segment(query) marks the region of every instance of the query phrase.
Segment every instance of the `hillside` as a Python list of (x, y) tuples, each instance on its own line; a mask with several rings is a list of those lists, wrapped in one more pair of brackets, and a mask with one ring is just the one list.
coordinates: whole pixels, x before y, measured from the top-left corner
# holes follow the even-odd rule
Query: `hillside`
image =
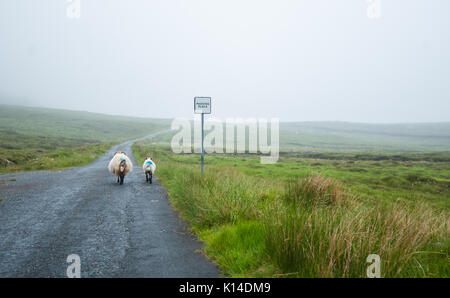
[(157, 130), (169, 127), (169, 121), (164, 120), (115, 116), (84, 112), (41, 108), (0, 105), (0, 173), (24, 170), (49, 169), (56, 169), (82, 165), (90, 162), (105, 152), (113, 144), (147, 135)]

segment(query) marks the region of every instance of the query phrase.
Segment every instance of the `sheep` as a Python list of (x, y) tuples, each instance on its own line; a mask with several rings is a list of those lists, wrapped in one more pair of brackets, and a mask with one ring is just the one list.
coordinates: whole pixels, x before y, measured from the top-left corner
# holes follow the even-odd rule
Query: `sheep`
[(156, 169), (156, 165), (154, 161), (153, 161), (151, 157), (146, 157), (146, 158), (143, 165), (143, 169), (146, 176), (146, 181), (150, 183), (151, 185), (153, 174), (154, 174)]
[(125, 152), (115, 152), (114, 156), (110, 162), (108, 168), (111, 173), (117, 176), (117, 183), (123, 184), (125, 176), (132, 171), (133, 167), (133, 165), (131, 161)]

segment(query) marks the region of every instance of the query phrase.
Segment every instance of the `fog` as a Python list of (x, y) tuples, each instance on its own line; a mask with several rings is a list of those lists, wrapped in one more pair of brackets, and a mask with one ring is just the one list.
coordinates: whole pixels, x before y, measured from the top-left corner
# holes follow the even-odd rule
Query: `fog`
[(72, 18), (66, 13), (70, 4), (65, 0), (2, 0), (0, 4), (0, 103), (4, 103), (70, 109), (105, 113), (158, 118), (192, 117), (194, 96), (212, 96), (213, 115), (220, 118), (233, 117), (278, 117), (282, 121), (334, 120), (360, 122), (423, 122), (450, 121), (450, 2), (446, 0), (382, 0), (379, 19), (367, 13), (369, 3), (365, 0), (328, 1), (316, 0), (271, 0), (175, 0), (157, 1), (81, 0), (80, 18)]

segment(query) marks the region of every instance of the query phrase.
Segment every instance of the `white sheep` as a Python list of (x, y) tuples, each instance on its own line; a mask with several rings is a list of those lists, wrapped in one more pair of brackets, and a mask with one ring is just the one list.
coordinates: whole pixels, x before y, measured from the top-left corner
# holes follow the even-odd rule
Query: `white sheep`
[(111, 173), (117, 176), (117, 183), (123, 184), (124, 178), (127, 174), (131, 172), (133, 168), (133, 165), (131, 161), (128, 157), (125, 152), (116, 152), (114, 156), (110, 162), (108, 168)]
[(153, 175), (154, 174), (156, 169), (156, 165), (154, 161), (153, 161), (151, 157), (147, 157), (144, 162), (143, 165), (143, 169), (146, 176), (146, 180), (147, 182), (152, 183), (152, 179)]

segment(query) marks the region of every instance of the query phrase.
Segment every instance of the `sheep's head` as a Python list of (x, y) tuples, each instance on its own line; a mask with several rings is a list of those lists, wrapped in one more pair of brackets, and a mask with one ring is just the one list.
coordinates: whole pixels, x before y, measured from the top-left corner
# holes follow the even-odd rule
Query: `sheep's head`
[(127, 166), (126, 161), (124, 160), (122, 160), (119, 165), (119, 172), (122, 173), (124, 172)]

